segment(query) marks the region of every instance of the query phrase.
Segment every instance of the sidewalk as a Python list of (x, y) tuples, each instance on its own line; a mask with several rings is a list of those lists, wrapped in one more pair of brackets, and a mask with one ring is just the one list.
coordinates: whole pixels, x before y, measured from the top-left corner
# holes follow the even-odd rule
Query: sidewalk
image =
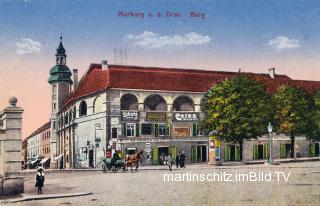
[(23, 197), (9, 199), (5, 199), (0, 201), (0, 204), (9, 203), (14, 203), (26, 201), (38, 200), (51, 199), (58, 198), (73, 197), (89, 195), (91, 195), (94, 193), (87, 193), (81, 192), (83, 193), (73, 193), (55, 194), (50, 194), (32, 195), (22, 195)]

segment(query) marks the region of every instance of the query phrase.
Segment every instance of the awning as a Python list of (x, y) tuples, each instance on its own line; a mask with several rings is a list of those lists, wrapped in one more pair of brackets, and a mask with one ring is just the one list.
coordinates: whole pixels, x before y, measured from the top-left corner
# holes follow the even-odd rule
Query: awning
[(40, 163), (42, 164), (46, 162), (51, 158), (49, 157), (45, 158), (43, 158)]
[(56, 160), (60, 159), (63, 155), (64, 154), (60, 154), (60, 155), (54, 158), (54, 160)]

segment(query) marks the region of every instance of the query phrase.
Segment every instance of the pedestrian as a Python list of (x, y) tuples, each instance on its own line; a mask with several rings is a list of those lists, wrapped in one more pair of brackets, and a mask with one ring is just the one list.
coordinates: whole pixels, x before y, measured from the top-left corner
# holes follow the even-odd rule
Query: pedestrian
[(172, 160), (171, 153), (167, 156), (166, 160), (167, 158), (167, 162), (169, 166), (169, 170), (172, 171), (172, 162), (173, 164)]
[(44, 186), (44, 182), (45, 178), (44, 177), (43, 169), (44, 168), (40, 167), (37, 169), (36, 182), (35, 187), (38, 187), (38, 194), (42, 194), (42, 187)]
[(180, 157), (180, 166), (181, 168), (185, 167), (185, 153), (186, 152), (182, 151)]
[(179, 168), (180, 162), (180, 150), (176, 156), (176, 168)]

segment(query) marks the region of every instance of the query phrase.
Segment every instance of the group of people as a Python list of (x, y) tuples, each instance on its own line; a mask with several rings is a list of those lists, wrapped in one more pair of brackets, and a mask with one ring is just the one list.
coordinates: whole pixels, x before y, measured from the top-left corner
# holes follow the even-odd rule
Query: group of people
[[(179, 152), (176, 156), (176, 168), (184, 168), (185, 166), (185, 152), (183, 151), (179, 151)], [(166, 164), (168, 164), (170, 172), (171, 170), (172, 172), (172, 166), (173, 162), (172, 158), (172, 154), (171, 153), (165, 158), (166, 160)]]

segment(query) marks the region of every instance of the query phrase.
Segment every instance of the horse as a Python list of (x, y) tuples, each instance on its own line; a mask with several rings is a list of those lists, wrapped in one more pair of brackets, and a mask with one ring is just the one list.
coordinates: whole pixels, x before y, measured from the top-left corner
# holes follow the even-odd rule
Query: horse
[(144, 150), (142, 149), (140, 150), (138, 150), (138, 152), (132, 155), (129, 155), (126, 159), (126, 167), (128, 170), (128, 167), (131, 167), (131, 172), (133, 172), (132, 168), (135, 164), (136, 168), (136, 172), (137, 171), (139, 166), (139, 162), (143, 155)]

